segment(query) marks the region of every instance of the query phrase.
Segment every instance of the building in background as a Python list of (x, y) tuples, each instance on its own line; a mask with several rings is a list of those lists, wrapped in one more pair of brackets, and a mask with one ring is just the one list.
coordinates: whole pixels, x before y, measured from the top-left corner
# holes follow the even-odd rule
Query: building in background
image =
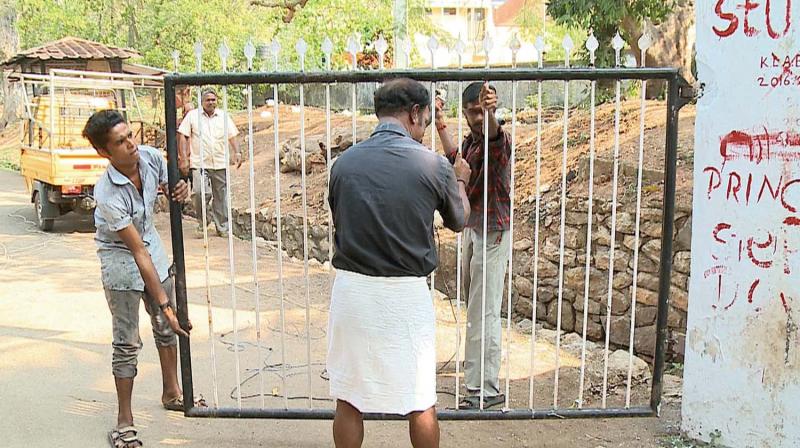
[[(537, 0), (429, 0), (427, 12), (434, 26), (447, 33), (456, 41), (459, 37), (466, 43), (466, 50), (463, 59), (464, 66), (483, 66), (486, 62), (483, 47), (483, 41), (487, 34), (493, 39), (493, 48), (490, 59), (491, 65), (510, 65), (512, 61), (512, 53), (508, 45), (516, 33), (522, 45), (517, 55), (517, 62), (522, 64), (538, 62), (538, 56), (533, 42), (526, 42), (522, 37), (518, 19), (523, 12), (523, 8), (533, 8), (543, 10), (541, 2)], [(437, 67), (454, 66), (458, 63), (456, 56), (445, 45), (441, 45), (435, 56)], [(417, 34), (414, 38), (414, 45), (427, 66), (431, 66), (431, 56), (428, 47), (428, 36)]]

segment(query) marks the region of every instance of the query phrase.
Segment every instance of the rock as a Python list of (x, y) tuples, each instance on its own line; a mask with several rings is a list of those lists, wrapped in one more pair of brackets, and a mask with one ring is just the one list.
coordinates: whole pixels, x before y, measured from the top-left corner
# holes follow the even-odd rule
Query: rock
[(684, 290), (688, 291), (689, 276), (685, 275), (673, 270), (670, 280), (671, 284), (676, 287)]
[(536, 316), (537, 326), (538, 326), (542, 325), (538, 322), (540, 322), (546, 318), (547, 311), (547, 307), (545, 303), (537, 302), (536, 309)]
[(658, 208), (651, 208), (643, 207), (641, 210), (640, 217), (642, 222), (646, 222), (651, 221), (660, 223), (662, 219), (663, 213), (662, 209)]
[(515, 242), (513, 247), (514, 251), (526, 251), (529, 249), (533, 247), (533, 241), (527, 238), (524, 238), (520, 240), (516, 242)]
[[(537, 341), (543, 341), (555, 345), (556, 339), (556, 334), (557, 334), (555, 330), (546, 329), (537, 329)], [(563, 336), (563, 331), (561, 333)]]
[(674, 243), (673, 250), (676, 251), (687, 251), (691, 249), (692, 221), (692, 217), (690, 216), (682, 225), (678, 230)]
[(670, 306), (670, 310), (668, 316), (668, 327), (682, 330), (686, 328), (686, 312), (680, 310)]
[(653, 306), (658, 306), (658, 293), (647, 289), (642, 287), (637, 287), (637, 293), (636, 295), (637, 299), (637, 303)]
[(638, 274), (637, 287), (643, 287), (647, 289), (657, 291), (659, 288), (659, 278), (655, 275), (648, 273), (643, 272)]
[(662, 231), (662, 226), (660, 222), (645, 222), (641, 224), (641, 234), (642, 234), (648, 237), (655, 238), (660, 238)]
[(578, 228), (570, 226), (566, 226), (564, 230), (564, 244), (566, 248), (572, 249), (576, 249), (580, 248), (585, 247), (586, 237), (586, 232), (582, 227)]
[(636, 353), (647, 354), (645, 355), (654, 356), (655, 352), (657, 330), (655, 325), (635, 329), (634, 337), (634, 348)]
[(311, 234), (315, 240), (327, 239), (328, 235), (328, 233), (327, 226), (316, 225), (312, 227)]
[(514, 311), (518, 314), (524, 316), (532, 316), (533, 307), (533, 303), (531, 299), (525, 297), (519, 296), (521, 297), (517, 297), (514, 303)]
[[(600, 252), (599, 251), (595, 257), (595, 266), (599, 269), (608, 270), (610, 262), (609, 258), (610, 256), (610, 251), (606, 251)], [(614, 264), (614, 271), (623, 271), (627, 270), (628, 266), (627, 256), (619, 251), (615, 251)]]
[[(514, 255), (514, 260), (512, 268), (514, 276), (519, 275), (527, 276), (532, 278), (533, 268), (533, 260), (532, 251), (515, 251)], [(453, 250), (453, 260), (451, 264), (454, 265), (456, 252)], [(443, 264), (442, 260), (440, 258), (440, 266)]]
[(516, 330), (524, 334), (530, 335), (532, 332), (534, 326), (532, 321), (531, 320), (526, 318), (516, 324)]
[(651, 306), (636, 306), (636, 327), (640, 327), (647, 326), (654, 324), (656, 320), (657, 314), (657, 307)]
[[(646, 273), (657, 274), (659, 271), (659, 266), (657, 261), (653, 261), (650, 257), (646, 256), (640, 256), (638, 259), (638, 271)], [(633, 267), (633, 259), (631, 256), (629, 267), (632, 271)]]
[(619, 290), (623, 290), (628, 287), (632, 285), (633, 279), (632, 275), (627, 272), (619, 272), (614, 275), (613, 282), (613, 288)]
[[(610, 341), (614, 344), (627, 347), (629, 345), (630, 325), (630, 318), (626, 315), (619, 316), (612, 316), (610, 330)], [(603, 320), (604, 329), (605, 327), (605, 320)]]
[[(588, 302), (588, 311), (590, 315), (594, 315), (601, 314), (605, 308), (605, 304), (599, 302), (590, 298)], [(581, 312), (584, 310), (584, 299), (580, 298), (574, 302), (574, 307), (576, 311)]]
[(538, 274), (540, 279), (558, 277), (558, 265), (540, 257), (538, 268)]
[(635, 356), (631, 358), (630, 353), (626, 350), (616, 350), (608, 357), (608, 375), (610, 384), (619, 385), (627, 383), (629, 365), (632, 359), (632, 373), (631, 377), (634, 384), (640, 384), (648, 381), (651, 377), (650, 368), (647, 362)]
[(669, 402), (679, 403), (681, 401), (683, 389), (683, 379), (677, 375), (665, 374), (662, 381), (663, 385), (662, 396)]
[(654, 239), (649, 241), (642, 246), (641, 252), (652, 259), (654, 261), (659, 261), (661, 254), (661, 243), (660, 239)]
[(588, 212), (572, 211), (567, 211), (565, 215), (565, 219), (567, 224), (571, 226), (582, 226), (588, 224)]
[[(560, 247), (558, 237), (547, 238), (541, 254), (546, 259), (554, 263), (559, 263), (560, 259)], [(576, 259), (576, 255), (575, 251), (565, 246), (564, 251), (564, 265), (570, 265), (574, 263)]]
[(530, 299), (533, 295), (533, 288), (534, 286), (532, 282), (526, 278), (522, 276), (516, 276), (514, 279), (514, 287), (517, 292), (522, 296)]
[(264, 223), (261, 227), (261, 229), (259, 233), (260, 236), (268, 240), (275, 240), (276, 238), (273, 226), (269, 223)]
[[(587, 338), (590, 340), (598, 341), (602, 340), (604, 336), (603, 327), (602, 325), (594, 321), (591, 316), (587, 321)], [(583, 331), (583, 317), (582, 313), (576, 313), (575, 331), (581, 335)]]
[[(579, 292), (578, 297), (583, 297), (583, 293), (585, 288), (585, 274), (586, 272), (584, 267), (575, 267), (567, 270), (564, 277), (565, 285), (572, 290)], [(607, 288), (607, 279), (600, 270), (594, 268), (590, 268), (589, 295), (593, 297), (603, 294)]]
[[(580, 356), (584, 345), (582, 335), (575, 332), (567, 334), (561, 338), (561, 348), (574, 356)], [(596, 344), (587, 338), (586, 345), (586, 350), (588, 353), (597, 349), (597, 344)], [(583, 329), (577, 328), (579, 332)]]
[(690, 274), (691, 259), (691, 255), (689, 251), (683, 251), (675, 253), (673, 260), (673, 269), (683, 274), (688, 275)]
[(635, 230), (635, 218), (633, 214), (626, 212), (617, 212), (616, 231), (627, 234), (633, 234)]
[(593, 236), (592, 234), (593, 241), (602, 246), (610, 247), (611, 241), (610, 243), (611, 237), (610, 230), (604, 226), (600, 226), (593, 230)]
[[(300, 142), (298, 138), (292, 138), (285, 141), (281, 147), (279, 152), (280, 168), (281, 173), (296, 172), (300, 172), (302, 165)], [(311, 174), (311, 163), (309, 163), (309, 157), (310, 153), (306, 152), (306, 172)]]
[[(575, 313), (570, 303), (566, 301), (562, 301), (561, 318), (561, 331), (570, 331), (574, 329), (575, 317)], [(547, 311), (547, 322), (557, 327), (558, 309), (558, 300), (553, 300), (548, 304)]]
[(540, 303), (548, 303), (556, 298), (557, 294), (557, 281), (555, 286), (546, 286), (543, 284), (538, 288), (537, 293), (537, 301)]
[(631, 300), (631, 296), (629, 290), (623, 291), (617, 291), (615, 290), (612, 295), (612, 315), (621, 315), (627, 313), (630, 308)]
[[(625, 235), (622, 239), (622, 246), (632, 253), (634, 249), (636, 246), (636, 240), (634, 236), (630, 235)], [(640, 245), (642, 244), (642, 240), (640, 237), (639, 243)]]
[(680, 288), (674, 287), (670, 287), (670, 302), (672, 306), (684, 312), (688, 311), (688, 301), (689, 297), (687, 292)]

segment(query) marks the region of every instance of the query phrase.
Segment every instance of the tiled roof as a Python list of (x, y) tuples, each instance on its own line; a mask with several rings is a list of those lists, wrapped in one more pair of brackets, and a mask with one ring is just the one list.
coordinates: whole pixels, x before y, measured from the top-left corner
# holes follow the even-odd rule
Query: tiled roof
[(533, 7), (534, 2), (528, 2), (525, 0), (509, 0), (494, 10), (494, 22), (495, 26), (502, 26), (509, 27), (514, 26), (517, 18), (526, 6), (526, 3), (530, 3), (529, 8)]
[(102, 44), (84, 39), (69, 36), (59, 40), (37, 47), (26, 50), (14, 56), (2, 65), (10, 65), (26, 59), (41, 60), (86, 59), (126, 59), (140, 55), (136, 51)]

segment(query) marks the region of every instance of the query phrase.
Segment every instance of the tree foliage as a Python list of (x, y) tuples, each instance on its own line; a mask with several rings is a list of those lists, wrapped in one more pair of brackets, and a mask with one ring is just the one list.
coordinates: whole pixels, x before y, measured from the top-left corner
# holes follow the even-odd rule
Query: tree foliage
[(608, 64), (612, 62), (613, 52), (610, 42), (614, 35), (619, 31), (626, 42), (634, 49), (638, 48), (636, 42), (641, 35), (641, 31), (646, 20), (656, 24), (668, 16), (675, 6), (675, 0), (549, 0), (547, 12), (559, 24), (571, 27), (578, 27), (588, 30), (593, 30), (601, 45), (598, 55), (601, 63)]
[[(299, 68), (294, 44), (302, 37), (309, 44), (305, 67), (310, 70), (324, 67), (321, 43), (327, 35), (334, 42), (333, 68), (343, 68), (350, 64), (345, 48), (348, 36), (360, 32), (363, 44), (374, 41), (381, 34), (392, 44), (392, 0), (364, 2), (345, 0), (285, 1), (218, 0), (55, 0), (18, 0), (20, 41), (22, 48), (28, 48), (70, 35), (112, 45), (133, 48), (142, 54), (141, 63), (172, 69), (172, 50), (180, 51), (180, 71), (195, 71), (194, 43), (199, 40), (204, 44), (203, 71), (217, 71), (221, 69), (217, 48), (225, 40), (233, 51), (228, 70), (245, 70), (245, 60), (242, 49), (249, 39), (257, 46), (268, 44), (275, 38), (281, 43), (280, 64), (283, 69)], [(422, 7), (424, 0), (409, 0), (409, 33), (430, 32), (431, 28)], [(257, 54), (256, 69), (273, 67), (271, 55), (265, 62)]]

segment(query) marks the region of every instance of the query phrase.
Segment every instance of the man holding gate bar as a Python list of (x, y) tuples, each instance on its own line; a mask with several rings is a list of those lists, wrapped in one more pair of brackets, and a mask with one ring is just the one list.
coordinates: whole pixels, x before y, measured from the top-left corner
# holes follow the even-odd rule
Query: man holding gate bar
[(360, 447), (363, 441), (363, 412), (408, 415), (411, 441), (415, 448), (434, 448), (439, 446), (439, 431), (435, 408), (436, 388), (435, 314), (426, 278), (438, 265), (433, 229), (434, 211), (439, 210), (446, 227), (459, 232), (471, 213), (465, 187), (470, 178), (470, 167), (457, 155), (453, 165), (420, 143), (431, 120), (431, 100), (427, 89), (421, 83), (408, 79), (386, 81), (374, 94), (375, 112), (380, 121), (370, 138), (350, 148), (336, 161), (331, 170), (329, 200), (335, 227), (335, 253), (332, 263), (337, 270), (331, 298), (327, 367), (330, 377), (330, 394), (338, 400), (333, 427), (336, 448)]
[[(459, 405), (460, 409), (479, 409), (481, 390), (484, 396), (483, 409), (503, 403), (506, 399), (500, 392), (499, 374), (501, 359), (502, 334), (501, 315), (502, 297), (511, 242), (510, 228), (510, 158), (511, 152), (510, 137), (501, 127), (495, 115), (497, 107), (496, 89), (487, 83), (473, 82), (467, 86), (462, 94), (463, 112), (471, 133), (465, 138), (460, 152), (448, 134), (444, 121), (443, 102), (437, 98), (436, 111), (436, 127), (447, 157), (453, 163), (462, 155), (471, 167), (472, 175), (466, 187), (471, 206), (471, 214), (463, 234), (464, 274), (465, 283), (468, 293), (465, 359), (465, 384), (468, 395)], [(488, 117), (488, 199), (486, 245), (486, 265), (483, 265), (484, 172), (485, 137), (484, 132), (484, 114)], [(482, 324), (483, 278), (485, 268), (485, 324)], [(485, 340), (484, 364), (481, 363), (481, 342), (483, 336)]]

